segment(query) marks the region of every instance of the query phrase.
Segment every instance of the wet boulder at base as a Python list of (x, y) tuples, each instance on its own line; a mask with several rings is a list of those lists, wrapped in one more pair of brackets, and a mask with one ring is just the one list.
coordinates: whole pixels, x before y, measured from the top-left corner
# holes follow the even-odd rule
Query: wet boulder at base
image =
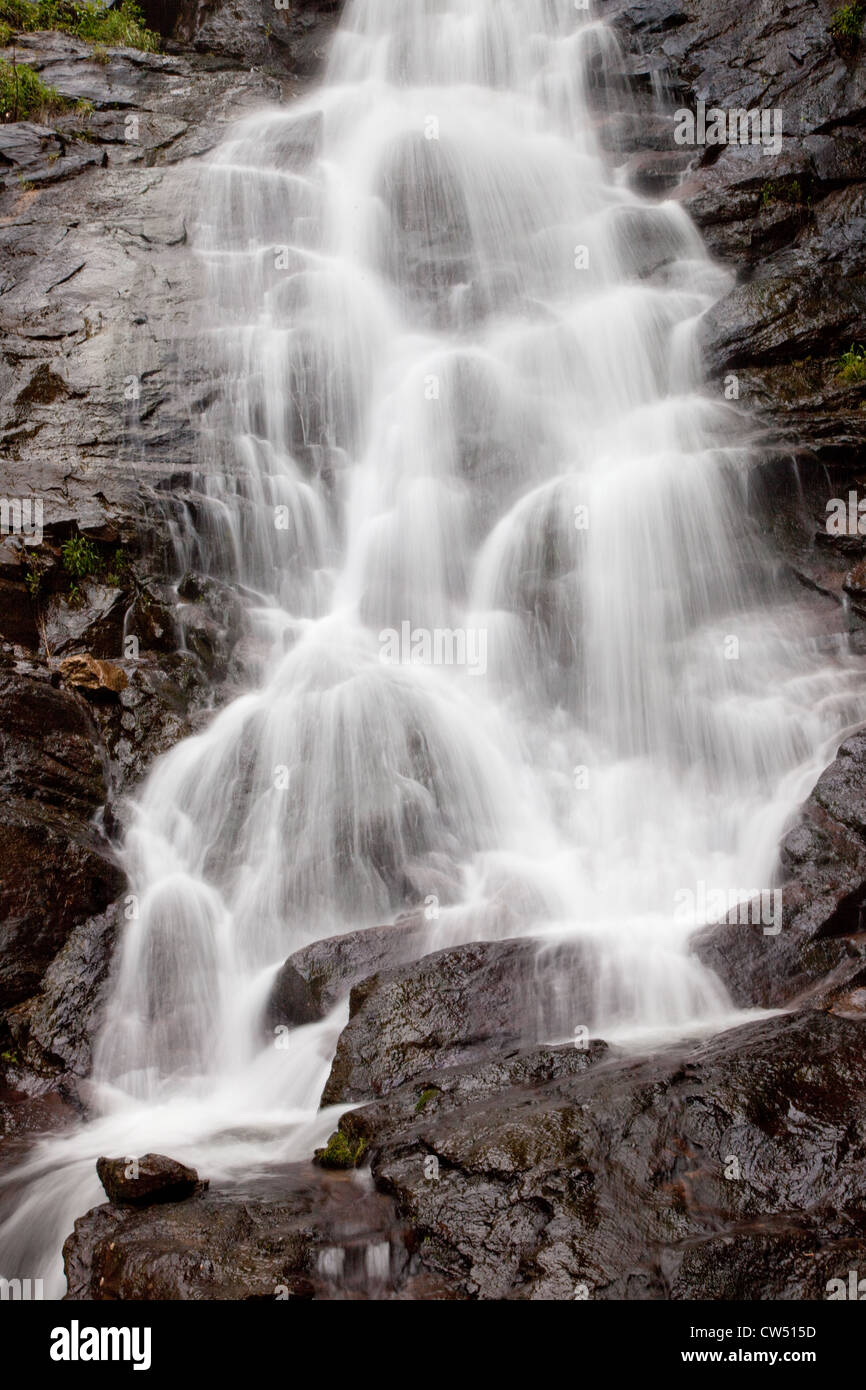
[(139, 1158), (114, 1158), (100, 1157), (97, 1161), (97, 1173), (110, 1202), (124, 1206), (143, 1207), (162, 1203), (183, 1201), (204, 1191), (210, 1184), (200, 1181), (195, 1170), (165, 1155), (149, 1153)]
[(866, 1258), (866, 1190), (863, 1121), (866, 1087), (862, 1059), (864, 1022), (816, 1009), (746, 1024), (699, 1044), (682, 1042), (652, 1056), (598, 1053), (593, 1060), (492, 1092), (464, 1093), (463, 1105), (434, 1091), (451, 1073), (427, 1075), (343, 1116), (340, 1126), (351, 1143), (363, 1136), (374, 1182), (395, 1200), (397, 1214), (413, 1231), (420, 1262), (450, 1281), (458, 1298), (535, 1300), (612, 1299), (825, 1299), (829, 1282)]

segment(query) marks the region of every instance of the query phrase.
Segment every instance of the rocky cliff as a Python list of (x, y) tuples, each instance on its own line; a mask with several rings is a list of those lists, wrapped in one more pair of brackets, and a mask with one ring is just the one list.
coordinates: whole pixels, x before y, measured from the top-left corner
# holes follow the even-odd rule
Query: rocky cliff
[[(71, 1298), (321, 1297), (354, 1288), (372, 1296), (450, 1298), (822, 1298), (827, 1280), (866, 1256), (866, 1190), (863, 1186), (866, 844), (864, 735), (853, 737), (822, 777), (779, 851), (786, 917), (779, 938), (735, 925), (707, 929), (694, 947), (721, 974), (737, 1004), (784, 1007), (788, 1013), (639, 1059), (606, 1046), (551, 1048), (509, 1022), (526, 1011), (527, 943), (488, 943), (429, 956), (423, 924), (363, 932), (298, 953), (280, 973), (270, 1019), (305, 1023), (348, 994), (351, 1009), (325, 1093), (334, 1104), (377, 1098), (347, 1115), (316, 1165), (292, 1165), (279, 1193), (199, 1191), (185, 1201), (133, 1209), (117, 1200), (80, 1218), (66, 1248)], [(261, 102), (290, 102), (318, 67), (337, 5), (151, 1), (145, 14), (164, 37), (163, 52), (107, 51), (55, 33), (22, 35), (17, 51), (73, 106), (49, 123), (0, 124), (0, 236), (3, 242), (0, 496), (45, 499), (42, 544), (0, 543), (0, 693), (4, 787), (0, 947), (0, 1118), (11, 1134), (80, 1112), (93, 1028), (126, 900), (116, 849), (126, 795), (157, 754), (191, 731), (234, 692), (255, 654), (235, 589), (200, 570), (178, 539), (199, 505), (195, 439), (212, 388), (195, 347), (202, 286), (188, 244), (189, 187), (199, 161), (233, 120)], [(734, 392), (754, 458), (749, 503), (779, 557), (860, 646), (863, 537), (827, 534), (826, 502), (863, 487), (866, 378), (844, 368), (845, 351), (866, 340), (866, 62), (861, 46), (834, 32), (830, 0), (755, 6), (747, 0), (596, 0), (622, 42), (621, 84), (631, 102), (598, 121), (613, 163), (645, 194), (680, 199), (734, 279), (703, 325), (708, 392)], [(755, 145), (684, 148), (675, 141), (677, 112), (700, 104), (782, 111), (780, 149), (771, 157)], [(387, 1251), (372, 1277), (365, 1250)], [(442, 978), (461, 1007), (442, 1008)]]

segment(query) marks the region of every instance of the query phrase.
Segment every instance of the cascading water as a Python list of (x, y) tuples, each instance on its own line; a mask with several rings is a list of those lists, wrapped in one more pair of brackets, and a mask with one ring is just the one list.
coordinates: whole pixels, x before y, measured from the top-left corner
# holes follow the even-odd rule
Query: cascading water
[(245, 588), (266, 660), (261, 683), (156, 764), (135, 805), (124, 851), (138, 913), (127, 925), (93, 1073), (91, 1123), (42, 1143), (14, 1178), (18, 1207), (2, 1228), (2, 1265), (62, 1282), (57, 1252), (75, 1217), (100, 1200), (94, 1157), (162, 1150), (197, 1164), (215, 1181), (309, 1155), (335, 1118), (315, 1112), (345, 1011), (292, 1033), (288, 1049), (267, 1044), (261, 1019), (273, 968), (301, 944), (430, 903), (430, 948), (476, 937), (530, 935), (585, 943), (593, 999), (576, 1018), (569, 980), (560, 981), (547, 1026), (622, 1038), (721, 1026), (732, 1014), (721, 985), (686, 952), (692, 922), (676, 915), (677, 894), (702, 882), (726, 888), (768, 886), (780, 831), (845, 727), (865, 713), (843, 637), (817, 633), (762, 557), (746, 522), (743, 483), (749, 460), (732, 408), (701, 393), (695, 325), (727, 283), (677, 203), (650, 204), (616, 182), (597, 148), (598, 97), (613, 38), (566, 0), (350, 0), (322, 87), (309, 98), (241, 123), (205, 168), (197, 249), (209, 276), (219, 400), (203, 423), (204, 478), (195, 531), (179, 537), (187, 561), (231, 574)]

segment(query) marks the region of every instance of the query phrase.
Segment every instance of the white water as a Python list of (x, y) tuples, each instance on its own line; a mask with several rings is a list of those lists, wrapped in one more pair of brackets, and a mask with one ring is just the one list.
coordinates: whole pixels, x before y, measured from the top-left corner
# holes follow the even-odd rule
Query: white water
[[(310, 1154), (335, 1121), (315, 1111), (345, 1012), (294, 1033), (285, 1051), (263, 1041), (262, 1008), (275, 966), (300, 945), (438, 899), (431, 944), (517, 934), (586, 939), (593, 972), (590, 1017), (571, 1013), (572, 981), (560, 981), (556, 1016), (564, 1034), (583, 1023), (605, 1038), (659, 1037), (722, 1026), (733, 1014), (720, 983), (686, 954), (690, 923), (675, 918), (676, 893), (702, 882), (727, 889), (768, 887), (781, 829), (848, 725), (863, 716), (859, 668), (844, 657), (844, 639), (812, 631), (751, 540), (743, 501), (748, 452), (731, 408), (700, 393), (695, 324), (728, 283), (677, 204), (651, 205), (619, 185), (596, 147), (598, 75), (615, 52), (611, 36), (566, 0), (351, 0), (321, 89), (297, 104), (244, 121), (205, 169), (197, 250), (210, 277), (220, 402), (203, 424), (207, 492), (185, 558), (232, 576), (259, 597), (254, 614), (264, 669), (258, 686), (158, 763), (141, 792), (124, 851), (140, 915), (128, 925), (94, 1071), (92, 1124), (41, 1144), (17, 1178), (22, 1196), (2, 1232), (1, 1268), (61, 1282), (58, 1251), (75, 1218), (101, 1199), (95, 1156), (163, 1151), (193, 1163), (216, 1183)], [(486, 670), (382, 660), (381, 630), (462, 629), (485, 643)], [(323, 113), (321, 151), (309, 151), (316, 112)], [(276, 505), (287, 507), (288, 530), (274, 526)]]

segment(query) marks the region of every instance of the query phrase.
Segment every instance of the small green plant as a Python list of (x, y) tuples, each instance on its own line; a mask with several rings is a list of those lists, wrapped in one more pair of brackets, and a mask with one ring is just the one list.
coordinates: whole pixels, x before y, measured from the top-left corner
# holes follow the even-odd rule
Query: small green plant
[(101, 558), (95, 545), (87, 538), (79, 535), (68, 538), (61, 547), (61, 556), (64, 569), (74, 579), (85, 578), (98, 572), (102, 566)]
[(836, 369), (836, 375), (846, 381), (851, 382), (858, 382), (866, 380), (866, 347), (862, 344), (853, 345), (840, 357)]
[(838, 8), (832, 15), (829, 28), (831, 34), (842, 51), (850, 54), (857, 50), (866, 18), (866, 6), (859, 0), (854, 0)]
[(419, 1113), (423, 1112), (426, 1106), (438, 1093), (438, 1089), (434, 1087), (426, 1089), (422, 1092), (415, 1106), (415, 1112)]
[(761, 188), (760, 201), (762, 207), (770, 207), (777, 203), (801, 205), (809, 202), (810, 200), (798, 178), (792, 178), (775, 181), (771, 180), (764, 183)]
[(36, 557), (29, 557), (25, 562), (25, 585), (31, 599), (35, 602), (38, 598), (41, 590), (42, 578), (42, 567)]
[(344, 1170), (357, 1167), (367, 1147), (367, 1139), (359, 1138), (353, 1146), (347, 1136), (338, 1130), (331, 1135), (325, 1147), (315, 1151), (314, 1159), (321, 1167)]
[(112, 587), (121, 587), (126, 579), (129, 566), (127, 557), (122, 549), (118, 548), (111, 559), (105, 578), (106, 584)]

